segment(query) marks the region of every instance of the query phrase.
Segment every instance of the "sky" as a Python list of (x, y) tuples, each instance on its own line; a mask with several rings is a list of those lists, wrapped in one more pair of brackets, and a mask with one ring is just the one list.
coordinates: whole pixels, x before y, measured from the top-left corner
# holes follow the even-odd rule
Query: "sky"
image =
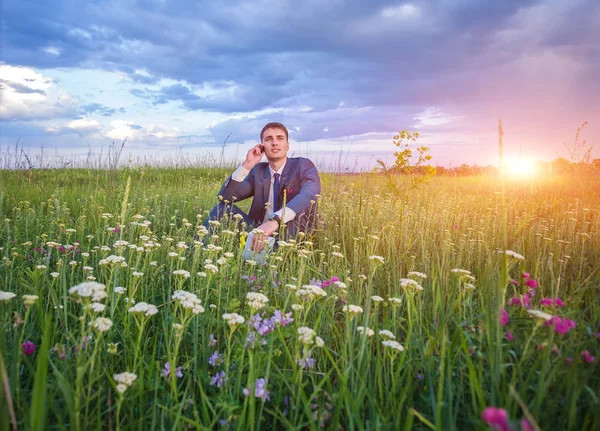
[(277, 120), (290, 129), (290, 156), (308, 156), (322, 167), (333, 163), (344, 169), (369, 168), (379, 159), (393, 162), (393, 135), (404, 129), (420, 132), (416, 144), (429, 146), (434, 165), (498, 164), (498, 120), (502, 118), (506, 159), (550, 160), (568, 154), (565, 146), (574, 143), (576, 129), (588, 120), (580, 138), (595, 146), (591, 157), (600, 157), (600, 0), (424, 0), (420, 1), (268, 0), (237, 1), (159, 0), (45, 0), (4, 0), (2, 6), (2, 34), (0, 40), (0, 151), (18, 145), (30, 154), (44, 150), (48, 157), (63, 155), (82, 158), (91, 151), (98, 155), (114, 142), (130, 157), (157, 160), (177, 154), (193, 156), (218, 155), (241, 160), (250, 147), (258, 142), (262, 125)]

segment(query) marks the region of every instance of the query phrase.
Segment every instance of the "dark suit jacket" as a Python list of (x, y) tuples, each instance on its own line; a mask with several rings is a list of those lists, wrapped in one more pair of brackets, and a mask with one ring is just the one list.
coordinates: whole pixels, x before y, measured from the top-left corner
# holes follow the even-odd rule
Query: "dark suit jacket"
[[(286, 196), (286, 206), (290, 208), (296, 213), (296, 217), (292, 222), (297, 221), (303, 225), (313, 224), (316, 213), (316, 195), (321, 192), (320, 179), (316, 167), (309, 159), (299, 157), (295, 158), (288, 158), (280, 180), (280, 190), (273, 193), (278, 193), (283, 207), (285, 191)], [(254, 196), (248, 216), (257, 224), (261, 224), (265, 218), (266, 207), (269, 197), (270, 181), (271, 177), (268, 163), (262, 162), (255, 165), (243, 182), (233, 181), (229, 175), (218, 194), (224, 199), (234, 203)]]

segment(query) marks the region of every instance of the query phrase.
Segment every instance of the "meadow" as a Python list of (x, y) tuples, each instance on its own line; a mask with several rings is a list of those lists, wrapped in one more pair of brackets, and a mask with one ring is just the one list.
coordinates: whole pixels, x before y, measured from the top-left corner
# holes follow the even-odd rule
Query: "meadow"
[(322, 175), (323, 192), (318, 204), (322, 222), (315, 234), (280, 243), (265, 266), (240, 259), (246, 233), (234, 220), (224, 220), (202, 244), (203, 222), (229, 169), (123, 169), (111, 170), (58, 170), (0, 171), (0, 429), (391, 429), (548, 429), (600, 430), (600, 183), (557, 177), (502, 181), (496, 177), (437, 178), (398, 199), (380, 175)]

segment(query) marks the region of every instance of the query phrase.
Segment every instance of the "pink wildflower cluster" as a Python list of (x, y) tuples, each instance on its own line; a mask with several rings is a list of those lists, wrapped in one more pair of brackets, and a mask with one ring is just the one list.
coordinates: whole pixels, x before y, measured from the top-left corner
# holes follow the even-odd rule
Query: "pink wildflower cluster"
[(576, 322), (572, 320), (566, 318), (562, 318), (555, 316), (545, 322), (546, 327), (552, 325), (556, 333), (563, 335), (567, 333), (572, 329), (576, 328)]
[(527, 294), (522, 294), (524, 295), (517, 295), (512, 298), (508, 301), (508, 305), (514, 306), (518, 306), (528, 308), (530, 308), (531, 297)]
[(540, 305), (547, 307), (555, 306), (558, 307), (563, 308), (565, 305), (563, 301), (559, 298), (557, 297), (555, 298), (544, 298), (540, 301)]
[[(514, 428), (511, 427), (508, 418), (508, 414), (506, 410), (501, 408), (490, 406), (485, 409), (482, 413), (482, 418), (489, 426), (492, 430), (497, 431), (509, 431)], [(526, 419), (522, 419), (520, 422), (520, 427), (522, 431), (531, 431), (534, 429), (532, 427)]]
[(589, 351), (587, 350), (586, 350), (581, 353), (581, 359), (583, 362), (592, 363), (595, 361), (595, 357), (591, 355)]

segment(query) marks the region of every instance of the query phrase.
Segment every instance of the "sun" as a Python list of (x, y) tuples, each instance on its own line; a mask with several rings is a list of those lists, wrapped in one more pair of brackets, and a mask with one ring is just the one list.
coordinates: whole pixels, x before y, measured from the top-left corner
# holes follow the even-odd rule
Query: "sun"
[(521, 178), (530, 177), (534, 175), (537, 168), (535, 162), (531, 159), (518, 158), (516, 159), (509, 159), (504, 162), (503, 171), (506, 175), (517, 178)]

